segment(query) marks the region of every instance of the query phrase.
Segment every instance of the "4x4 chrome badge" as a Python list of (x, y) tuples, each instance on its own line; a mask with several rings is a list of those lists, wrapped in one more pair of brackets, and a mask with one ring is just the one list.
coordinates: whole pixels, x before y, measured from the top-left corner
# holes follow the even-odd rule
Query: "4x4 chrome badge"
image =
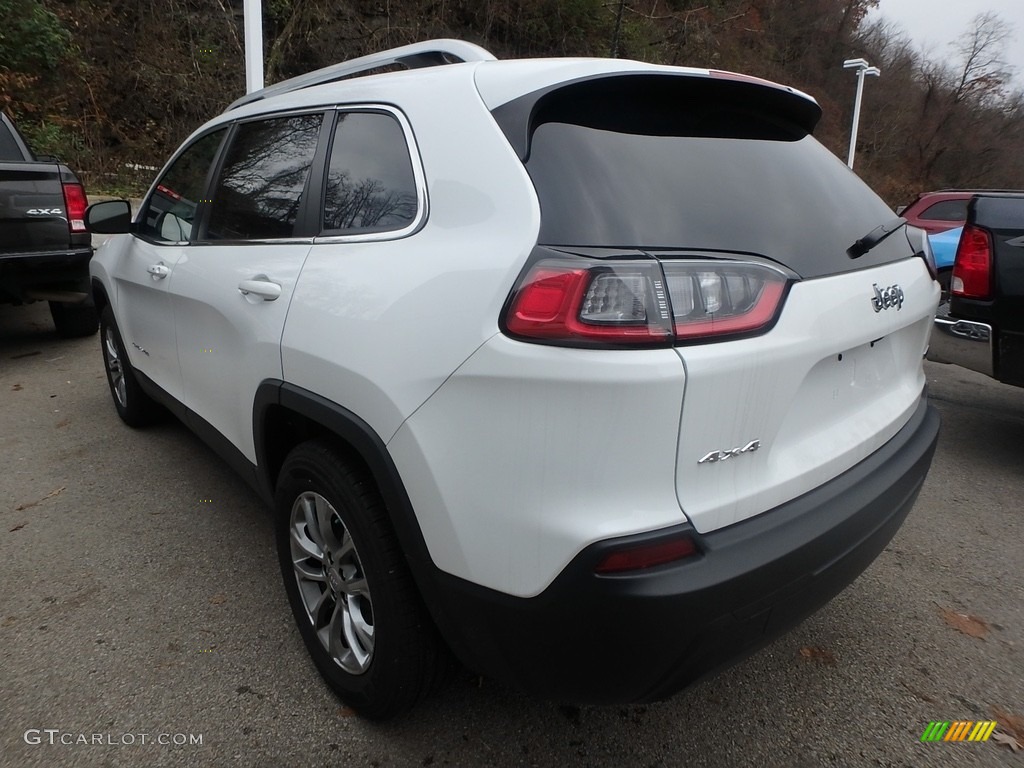
[(757, 451), (760, 447), (760, 440), (753, 440), (744, 446), (722, 451), (713, 451), (707, 454), (698, 461), (698, 464), (717, 463), (733, 457), (737, 457), (744, 453), (751, 453)]
[(877, 284), (873, 284), (874, 296), (871, 300), (875, 313), (894, 307), (898, 310), (900, 310), (904, 301), (904, 293), (901, 287), (897, 284), (881, 289)]

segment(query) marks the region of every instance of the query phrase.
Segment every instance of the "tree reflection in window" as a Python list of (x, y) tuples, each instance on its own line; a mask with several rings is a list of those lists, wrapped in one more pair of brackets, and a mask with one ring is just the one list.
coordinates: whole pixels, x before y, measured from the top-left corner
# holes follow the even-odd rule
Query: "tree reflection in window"
[(322, 117), (318, 114), (293, 116), (240, 124), (229, 150), (212, 199), (212, 209), (207, 234), (208, 239), (271, 239), (292, 237), (309, 171), (316, 148)]
[(327, 177), (324, 229), (351, 232), (371, 232), (401, 229), (413, 222), (417, 209), (416, 188), (407, 144), (400, 123), (390, 114), (372, 112), (355, 112), (339, 115), (335, 131)]
[(178, 242), (190, 239), (197, 210), (211, 165), (226, 131), (222, 128), (198, 139), (181, 154), (160, 179), (146, 204), (141, 218), (139, 233), (153, 240)]

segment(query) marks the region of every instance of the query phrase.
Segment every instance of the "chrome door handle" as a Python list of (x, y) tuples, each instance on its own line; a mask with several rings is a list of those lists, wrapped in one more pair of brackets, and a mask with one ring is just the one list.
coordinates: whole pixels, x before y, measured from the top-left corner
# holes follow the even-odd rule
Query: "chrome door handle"
[(170, 269), (161, 263), (159, 264), (152, 265), (147, 268), (147, 272), (155, 279), (159, 280), (164, 278), (170, 273)]
[(281, 286), (266, 279), (253, 279), (243, 281), (239, 284), (238, 289), (243, 295), (247, 296), (251, 294), (262, 298), (266, 301), (273, 301), (280, 297), (282, 291)]

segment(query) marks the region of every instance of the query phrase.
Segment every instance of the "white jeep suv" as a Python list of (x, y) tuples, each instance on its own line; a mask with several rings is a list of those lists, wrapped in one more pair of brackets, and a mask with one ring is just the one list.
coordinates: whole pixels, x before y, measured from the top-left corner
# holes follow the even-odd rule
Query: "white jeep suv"
[(87, 216), (92, 232), (115, 233), (92, 260), (93, 290), (102, 319), (102, 352), (116, 409), (127, 424), (140, 427), (168, 408), (223, 455), (274, 508), (284, 583), (302, 636), (319, 670), (344, 701), (368, 717), (387, 717), (417, 702), (449, 669), (449, 649), (470, 668), (560, 702), (609, 703), (660, 699), (776, 637), (830, 599), (872, 562), (898, 529), (924, 482), (938, 433), (938, 417), (926, 401), (922, 363), (939, 294), (926, 242), (810, 134), (821, 113), (813, 99), (791, 88), (731, 73), (595, 59), (499, 60), (475, 45), (443, 39), (408, 46), (311, 73), (244, 97), (195, 132), (163, 168), (134, 218), (124, 200), (92, 205)]

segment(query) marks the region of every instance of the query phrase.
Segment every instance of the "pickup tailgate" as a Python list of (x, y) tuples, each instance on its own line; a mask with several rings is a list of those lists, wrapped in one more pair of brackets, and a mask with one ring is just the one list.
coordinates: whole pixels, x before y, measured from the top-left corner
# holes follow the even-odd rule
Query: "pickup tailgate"
[(943, 345), (935, 357), (940, 360), (954, 362), (995, 377), (1001, 382), (1024, 387), (1024, 194), (1004, 193), (985, 193), (974, 196), (968, 206), (968, 216), (954, 268), (948, 318), (941, 318), (939, 324)]
[(1024, 195), (1014, 195), (996, 196), (978, 195), (970, 203), (968, 224), (981, 227), (989, 233), (994, 254), (994, 264), (996, 299), (992, 305), (992, 321), (1000, 330), (1013, 333), (1024, 333)]
[(13, 254), (67, 250), (69, 245), (69, 229), (61, 180), (61, 171), (58, 165), (43, 163), (0, 163), (0, 258)]

